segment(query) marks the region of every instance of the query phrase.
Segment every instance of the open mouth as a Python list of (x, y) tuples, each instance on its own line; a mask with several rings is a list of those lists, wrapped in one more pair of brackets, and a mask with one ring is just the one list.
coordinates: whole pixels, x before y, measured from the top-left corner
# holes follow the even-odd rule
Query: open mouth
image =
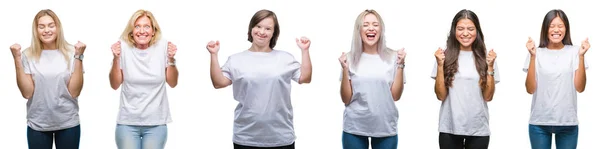
[(556, 39), (560, 38), (562, 34), (551, 34), (551, 37)]
[(374, 33), (367, 33), (366, 36), (368, 40), (374, 40), (376, 36), (376, 34)]

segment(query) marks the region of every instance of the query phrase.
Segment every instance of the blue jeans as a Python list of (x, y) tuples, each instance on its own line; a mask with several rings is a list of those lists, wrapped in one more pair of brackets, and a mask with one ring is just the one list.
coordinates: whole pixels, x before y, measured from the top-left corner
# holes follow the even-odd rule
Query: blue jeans
[(556, 144), (556, 149), (576, 149), (577, 145), (578, 135), (578, 126), (547, 126), (533, 125), (529, 124), (529, 133), (530, 141), (532, 149), (551, 149), (552, 137), (553, 132), (556, 136), (555, 140)]
[(29, 149), (53, 149), (53, 142), (56, 143), (56, 149), (78, 149), (80, 140), (80, 127), (78, 124), (77, 126), (61, 130), (51, 131), (40, 131), (34, 130), (28, 126), (27, 133), (28, 145)]
[(368, 149), (369, 147), (369, 140), (367, 139), (371, 138), (371, 144), (372, 149), (397, 149), (398, 139), (397, 135), (386, 137), (372, 137), (356, 135), (344, 132), (343, 131), (342, 139), (343, 149)]
[(116, 142), (118, 149), (163, 149), (166, 143), (167, 137), (167, 125), (147, 126), (139, 126), (125, 125), (117, 124), (116, 133), (116, 137), (115, 135)]

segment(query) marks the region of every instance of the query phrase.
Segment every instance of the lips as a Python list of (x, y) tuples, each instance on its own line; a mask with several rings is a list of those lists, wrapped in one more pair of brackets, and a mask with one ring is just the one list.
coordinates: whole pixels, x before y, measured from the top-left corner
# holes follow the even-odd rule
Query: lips
[(366, 36), (368, 40), (374, 40), (376, 36), (376, 33), (367, 33)]
[(561, 34), (551, 34), (552, 39), (553, 38), (557, 38), (557, 39), (561, 37)]

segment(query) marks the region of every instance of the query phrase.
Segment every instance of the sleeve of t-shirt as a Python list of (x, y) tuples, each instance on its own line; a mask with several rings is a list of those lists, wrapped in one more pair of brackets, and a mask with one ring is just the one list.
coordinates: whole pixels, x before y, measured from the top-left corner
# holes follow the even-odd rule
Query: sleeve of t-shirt
[(29, 66), (29, 61), (24, 51), (23, 53), (22, 51), (21, 56), (21, 60), (23, 69), (25, 74), (31, 74), (30, 65)]
[(227, 79), (232, 80), (233, 75), (231, 69), (231, 56), (229, 56), (227, 61), (225, 63), (221, 68), (223, 76), (225, 76)]
[[(576, 46), (576, 49), (573, 49), (574, 53), (573, 51), (573, 65), (571, 66), (575, 66), (573, 68), (573, 71), (576, 71), (579, 67), (579, 49), (581, 48), (580, 46)], [(587, 59), (584, 59), (584, 69), (587, 70), (589, 66), (587, 62)]]
[(438, 66), (437, 61), (438, 60), (434, 61), (433, 66), (434, 64), (430, 77), (435, 80), (435, 79), (437, 75), (437, 68)]
[(498, 63), (498, 59), (497, 58), (494, 62), (494, 77), (493, 75), (495, 83), (495, 84), (499, 83), (501, 79), (499, 69)]
[(292, 78), (294, 81), (299, 82), (299, 80), (301, 76), (301, 65), (292, 55), (292, 63), (291, 67), (293, 68), (294, 72)]

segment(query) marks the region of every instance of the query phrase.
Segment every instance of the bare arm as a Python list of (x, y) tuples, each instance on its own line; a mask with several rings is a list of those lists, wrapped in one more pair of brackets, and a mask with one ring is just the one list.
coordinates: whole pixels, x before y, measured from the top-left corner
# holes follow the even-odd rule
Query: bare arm
[(446, 99), (447, 95), (447, 89), (445, 85), (444, 75), (444, 71), (443, 66), (438, 65), (437, 70), (437, 74), (435, 80), (435, 88), (434, 88), (436, 95), (438, 99), (438, 100), (443, 101)]
[(396, 71), (396, 72), (393, 83), (391, 89), (391, 91), (394, 101), (398, 101), (400, 99), (403, 92), (404, 86), (404, 82), (403, 71), (404, 69), (400, 67), (398, 67)]
[(77, 98), (80, 94), (82, 90), (83, 84), (84, 83), (83, 70), (82, 61), (77, 59), (76, 59), (74, 63), (74, 70), (72, 74), (71, 75), (68, 85), (68, 89), (70, 93), (73, 98)]
[(211, 52), (211, 58), (210, 73), (213, 86), (216, 89), (223, 88), (228, 86), (232, 84), (232, 81), (224, 76), (220, 67), (217, 54), (212, 54)]
[[(176, 87), (176, 86), (178, 83), (178, 70), (176, 66), (174, 65), (169, 65), (166, 69), (166, 81), (168, 85), (172, 88)], [(175, 59), (170, 57), (168, 61), (174, 63), (175, 61)]]
[(112, 88), (115, 90), (119, 88), (123, 81), (123, 76), (122, 71), (120, 67), (120, 58), (118, 57), (114, 57), (113, 60), (113, 62), (109, 76), (110, 83)]
[(340, 92), (342, 100), (345, 105), (349, 105), (352, 97), (353, 93), (351, 85), (351, 81), (349, 78), (349, 72), (348, 68), (344, 68), (342, 74), (342, 79), (341, 83)]
[(530, 57), (530, 61), (527, 74), (526, 81), (525, 83), (526, 87), (527, 93), (532, 94), (535, 92), (537, 86), (536, 73), (535, 63), (536, 61), (536, 57), (535, 55), (531, 55)]
[[(486, 87), (483, 92), (483, 96), (485, 101), (489, 101), (488, 102), (492, 100), (495, 92), (495, 79), (492, 75), (488, 74), (486, 76), (487, 78)], [(493, 65), (492, 67), (488, 67), (488, 71), (493, 72), (494, 72)]]
[(579, 57), (579, 62), (577, 70), (575, 72), (575, 78), (574, 82), (576, 91), (580, 93), (584, 91), (586, 86), (586, 74), (584, 57), (585, 56), (581, 55)]
[(21, 58), (20, 57), (20, 56), (14, 58), (16, 73), (16, 78), (18, 87), (24, 99), (29, 99), (33, 96), (34, 88), (34, 83), (31, 75), (24, 72), (24, 70)]
[(312, 78), (312, 65), (309, 53), (309, 50), (302, 50), (302, 57), (301, 72), (301, 73), (298, 84), (299, 83), (301, 84), (306, 83), (310, 83)]

